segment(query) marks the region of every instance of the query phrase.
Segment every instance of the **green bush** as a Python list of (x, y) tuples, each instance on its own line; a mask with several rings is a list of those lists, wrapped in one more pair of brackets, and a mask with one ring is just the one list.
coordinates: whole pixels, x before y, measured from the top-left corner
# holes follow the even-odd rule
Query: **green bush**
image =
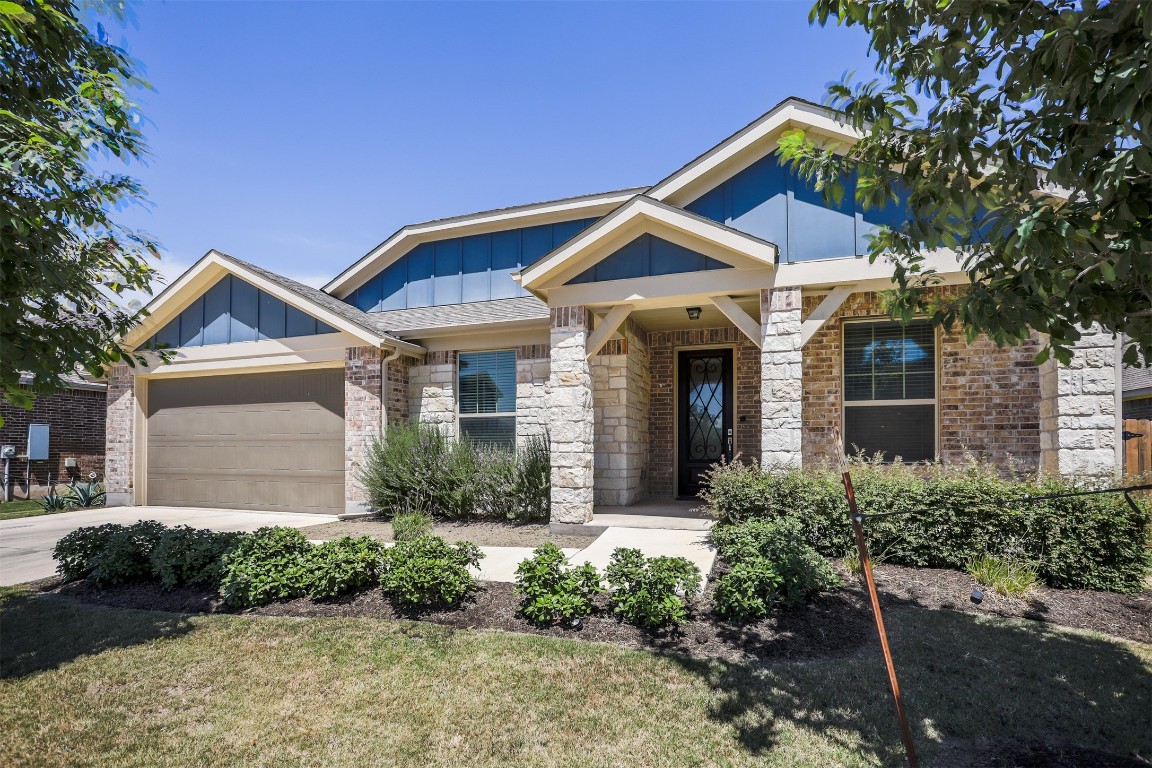
[(413, 510), (396, 514), (392, 520), (393, 539), (397, 542), (432, 535), (433, 529), (433, 519), (425, 510)]
[(714, 595), (714, 604), (716, 612), (723, 617), (740, 622), (760, 620), (768, 615), (779, 598), (779, 588), (784, 580), (775, 571), (771, 562), (766, 558), (755, 556), (739, 561), (732, 569), (717, 580)]
[(236, 546), (223, 557), (220, 591), (226, 603), (240, 608), (263, 604), (279, 599), (288, 599), (303, 596), (308, 592), (310, 556), (314, 547), (298, 529), (282, 527), (266, 527), (241, 537)]
[(108, 539), (103, 550), (96, 555), (93, 569), (87, 578), (97, 584), (108, 584), (113, 585), (131, 581), (144, 580), (152, 578), (151, 552), (165, 530), (165, 525), (155, 521), (140, 521), (112, 534)]
[(1025, 595), (1037, 585), (1039, 581), (1036, 571), (1031, 565), (1013, 557), (986, 554), (970, 559), (966, 569), (979, 583), (1001, 595), (1016, 597)]
[(606, 579), (612, 590), (611, 601), (614, 611), (624, 620), (642, 627), (651, 628), (680, 624), (687, 619), (688, 605), (700, 590), (701, 572), (691, 561), (681, 557), (664, 557), (646, 558), (639, 549), (618, 548), (613, 553), (605, 573)]
[(468, 569), (477, 566), (483, 555), (475, 544), (463, 541), (451, 546), (440, 537), (426, 536), (399, 542), (388, 549), (382, 562), (380, 580), (382, 592), (400, 604), (415, 607), (445, 607), (456, 605), (478, 586)]
[(189, 585), (203, 585), (219, 588), (223, 556), (238, 544), (242, 534), (193, 528), (189, 526), (178, 526), (165, 529), (160, 535), (150, 553), (150, 562), (153, 574), (165, 589)]
[(600, 575), (593, 565), (587, 562), (580, 566), (567, 567), (567, 559), (559, 547), (550, 542), (534, 550), (532, 557), (521, 562), (516, 571), (516, 592), (523, 596), (519, 610), (528, 620), (538, 624), (578, 620), (590, 614), (594, 596), (603, 592)]
[[(102, 485), (92, 480), (81, 485), (74, 480), (65, 488), (65, 495), (66, 503), (72, 507), (87, 508), (104, 506), (106, 499), (106, 492)], [(96, 473), (92, 473), (93, 478)]]
[(316, 599), (329, 599), (364, 588), (378, 581), (382, 562), (386, 556), (387, 547), (384, 543), (370, 536), (345, 537), (325, 542), (313, 548), (306, 556), (305, 571), (305, 589), (309, 597)]
[[(1040, 578), (1050, 586), (1131, 592), (1142, 590), (1151, 565), (1148, 546), (1152, 529), (1152, 510), (1144, 500), (1134, 512), (1120, 494), (1089, 496), (1015, 504), (1009, 500), (1090, 488), (1114, 481), (1005, 478), (995, 467), (973, 461), (957, 466), (932, 465), (919, 467), (853, 461), (852, 476), (859, 508), (863, 513), (928, 510), (922, 513), (871, 519), (864, 526), (871, 550), (885, 553), (888, 562), (900, 565), (963, 569), (972, 557), (1015, 552), (1036, 565)], [(807, 541), (826, 557), (841, 557), (851, 551), (854, 543), (839, 471), (826, 467), (776, 471), (732, 463), (712, 469), (702, 496), (721, 524), (785, 518), (796, 520)]]
[(547, 438), (531, 437), (520, 450), (514, 451), (480, 445), (466, 439), (456, 440), (444, 436), (433, 424), (404, 424), (389, 427), (383, 440), (374, 440), (369, 447), (367, 459), (358, 474), (373, 507), (391, 516), (414, 509), (425, 510), (439, 517), (451, 518), (546, 519), (550, 508), (550, 464)]
[[(724, 562), (733, 567), (745, 562), (764, 560), (774, 575), (781, 580), (772, 588), (773, 592), (779, 588), (781, 601), (789, 607), (801, 604), (810, 594), (838, 587), (841, 582), (831, 564), (808, 542), (798, 521), (786, 517), (770, 520), (754, 520), (743, 524), (719, 526), (711, 532), (711, 540)], [(753, 580), (743, 577), (743, 583), (754, 584)], [(734, 580), (729, 588), (736, 586)]]
[(53, 556), (57, 563), (57, 571), (66, 581), (85, 579), (92, 571), (95, 566), (95, 557), (105, 548), (110, 537), (124, 528), (122, 525), (110, 523), (98, 526), (81, 527), (61, 538), (54, 547)]

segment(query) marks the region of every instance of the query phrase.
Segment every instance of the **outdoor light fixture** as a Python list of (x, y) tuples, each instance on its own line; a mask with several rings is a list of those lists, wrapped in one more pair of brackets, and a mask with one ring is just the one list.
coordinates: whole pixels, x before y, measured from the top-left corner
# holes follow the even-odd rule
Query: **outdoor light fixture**
[(689, 319), (694, 321), (699, 319), (702, 311), (700, 307), (688, 307), (686, 309)]

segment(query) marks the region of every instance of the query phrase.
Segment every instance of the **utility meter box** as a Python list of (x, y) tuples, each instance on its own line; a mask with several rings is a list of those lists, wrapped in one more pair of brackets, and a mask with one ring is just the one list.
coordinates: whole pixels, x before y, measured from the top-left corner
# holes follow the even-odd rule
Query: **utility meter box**
[(27, 460), (48, 460), (49, 456), (49, 425), (45, 424), (30, 424), (28, 428)]
[(16, 457), (16, 445), (0, 445), (0, 459), (11, 459)]

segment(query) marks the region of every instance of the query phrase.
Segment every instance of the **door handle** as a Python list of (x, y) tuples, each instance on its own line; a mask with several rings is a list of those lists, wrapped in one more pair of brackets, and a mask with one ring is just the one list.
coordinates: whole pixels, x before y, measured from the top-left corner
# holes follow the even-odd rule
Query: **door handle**
[(727, 453), (726, 458), (730, 460), (733, 454), (733, 429), (728, 427), (727, 432)]

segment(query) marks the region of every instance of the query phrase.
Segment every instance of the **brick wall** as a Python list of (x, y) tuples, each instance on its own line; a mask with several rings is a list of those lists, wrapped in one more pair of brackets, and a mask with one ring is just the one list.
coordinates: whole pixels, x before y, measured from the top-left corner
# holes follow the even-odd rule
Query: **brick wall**
[(106, 487), (109, 505), (132, 503), (133, 471), (135, 402), (134, 381), (131, 371), (125, 364), (111, 367), (108, 374), (106, 397), (106, 448), (105, 467)]
[(649, 413), (650, 444), (648, 465), (649, 495), (653, 498), (670, 498), (675, 495), (674, 481), (676, 458), (675, 440), (676, 390), (674, 379), (675, 352), (678, 347), (731, 346), (735, 351), (735, 445), (743, 460), (759, 461), (761, 453), (761, 353), (759, 348), (735, 327), (650, 332), (648, 336), (651, 390)]
[[(939, 333), (938, 338), (940, 369), (938, 380), (939, 446), (942, 460), (959, 461), (967, 452), (979, 454), (999, 464), (1018, 462), (1023, 469), (1034, 470), (1038, 466), (1040, 451), (1039, 413), (1040, 387), (1039, 369), (1032, 361), (1039, 347), (1035, 339), (1019, 347), (999, 348), (983, 335), (969, 344), (961, 333)], [(841, 333), (842, 320), (852, 318), (887, 319), (878, 293), (864, 292), (851, 295), (805, 346), (803, 352), (803, 453), (805, 462), (827, 460), (833, 456), (832, 427), (840, 427), (842, 366)], [(803, 317), (807, 317), (824, 298), (818, 295), (803, 298)]]
[[(0, 429), (0, 444), (15, 444), (18, 455), (26, 453), (29, 424), (49, 424), (49, 460), (31, 462), (31, 496), (46, 493), (49, 473), (53, 482), (65, 483), (76, 477), (86, 482), (90, 472), (96, 472), (100, 480), (105, 477), (106, 393), (104, 389), (96, 390), (69, 389), (50, 395), (41, 395), (35, 398), (32, 411), (17, 407), (0, 398), (0, 412), (5, 422)], [(25, 483), (26, 460), (16, 459), (10, 463), (14, 498), (30, 495)], [(76, 458), (77, 468), (65, 468), (65, 458)]]
[(384, 364), (384, 401), (386, 425), (409, 423), (409, 371), (415, 362), (413, 358), (402, 355)]
[(358, 507), (363, 506), (367, 496), (355, 476), (363, 463), (371, 440), (380, 435), (383, 412), (383, 376), (380, 350), (375, 347), (349, 347), (345, 353), (344, 379), (345, 383), (345, 502)]

